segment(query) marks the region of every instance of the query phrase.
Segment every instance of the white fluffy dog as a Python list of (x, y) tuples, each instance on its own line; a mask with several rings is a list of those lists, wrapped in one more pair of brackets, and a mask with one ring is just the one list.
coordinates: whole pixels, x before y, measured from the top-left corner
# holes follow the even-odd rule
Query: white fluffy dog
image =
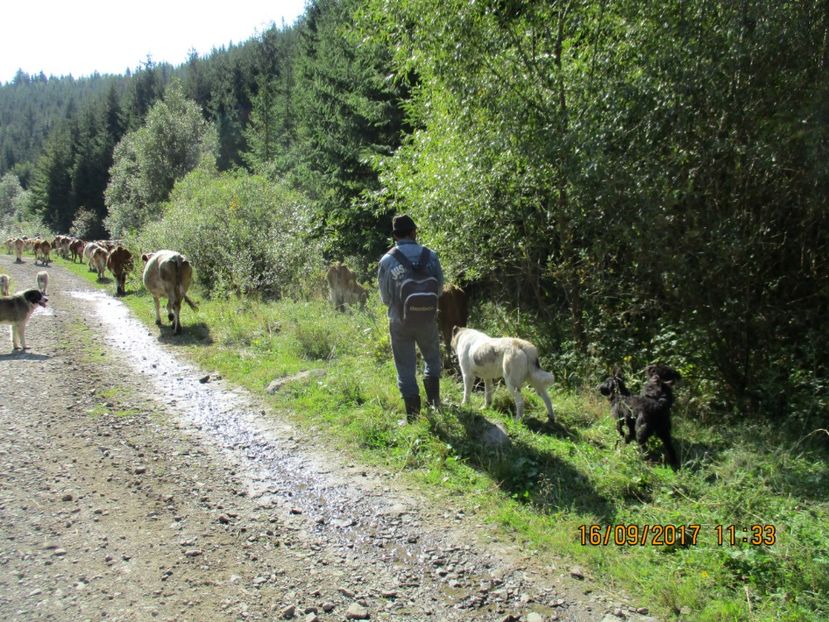
[(44, 271), (41, 271), (37, 273), (36, 279), (38, 288), (41, 293), (46, 294), (48, 285), (48, 272)]
[(485, 405), (490, 406), (492, 401), (493, 387), (493, 380), (503, 377), (507, 386), (512, 393), (515, 403), (515, 420), (520, 420), (523, 416), (524, 402), (520, 390), (524, 383), (529, 383), (545, 403), (548, 419), (554, 420), (553, 408), (546, 387), (552, 384), (554, 379), (552, 374), (541, 369), (536, 347), (528, 341), (516, 338), (493, 338), (479, 331), (468, 328), (455, 327), (452, 340), (452, 347), (456, 354), (463, 375), (464, 391), (462, 404), (466, 404), (473, 387), (475, 377), (483, 378), (485, 386)]

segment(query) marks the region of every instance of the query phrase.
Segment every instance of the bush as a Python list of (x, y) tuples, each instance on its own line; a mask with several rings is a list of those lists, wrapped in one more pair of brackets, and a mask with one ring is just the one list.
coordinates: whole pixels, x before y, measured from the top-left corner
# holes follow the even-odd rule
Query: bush
[(322, 256), (317, 242), (309, 238), (310, 212), (307, 200), (300, 194), (260, 177), (240, 172), (225, 173), (217, 175), (201, 169), (189, 174), (175, 186), (161, 220), (147, 225), (138, 236), (137, 245), (146, 250), (169, 248), (183, 252), (194, 264), (196, 277), (207, 295), (255, 295), (265, 298), (277, 298), (285, 294), (304, 295), (311, 291), (322, 273)]

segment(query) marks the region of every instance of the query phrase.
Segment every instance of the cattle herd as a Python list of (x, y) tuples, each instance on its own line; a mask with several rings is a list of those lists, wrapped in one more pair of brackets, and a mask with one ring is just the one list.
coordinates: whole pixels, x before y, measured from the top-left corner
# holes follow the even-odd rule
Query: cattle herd
[[(74, 262), (86, 263), (90, 271), (96, 272), (99, 281), (103, 281), (107, 270), (113, 275), (116, 286), (115, 296), (126, 295), (125, 285), (128, 274), (134, 267), (132, 253), (117, 240), (86, 241), (67, 235), (58, 235), (51, 241), (45, 239), (21, 237), (6, 240), (7, 253), (16, 255), (15, 263), (23, 263), (24, 252), (29, 251), (34, 255), (36, 264), (49, 267), (52, 251), (64, 259)], [(159, 297), (167, 298), (167, 314), (175, 334), (181, 333), (180, 308), (183, 301), (195, 309), (195, 305), (186, 294), (192, 279), (192, 268), (184, 256), (174, 251), (162, 250), (142, 255), (145, 266), (143, 273), (143, 284), (153, 297), (156, 315), (156, 323), (160, 325)], [(45, 295), (48, 282), (48, 272), (42, 271), (37, 274), (38, 289)], [(0, 275), (0, 294), (8, 295), (9, 279), (7, 275)]]
[[(459, 333), (457, 328), (466, 327), (469, 313), (467, 294), (459, 287), (447, 283), (439, 299), (437, 320), (445, 347), (445, 361), (450, 362), (452, 350), (456, 353), (464, 379), (464, 403), (468, 400), (474, 377), (485, 379), (486, 404), (491, 401), (492, 379), (502, 377), (512, 392), (516, 405), (516, 417), (520, 418), (523, 404), (519, 387), (528, 381), (544, 400), (549, 420), (554, 421), (552, 406), (546, 390), (553, 377), (539, 367), (537, 350), (528, 342), (514, 338), (493, 339), (475, 330)], [(609, 399), (613, 417), (618, 420), (618, 430), (626, 442), (636, 439), (644, 452), (647, 439), (653, 434), (662, 439), (669, 464), (678, 469), (679, 461), (671, 441), (670, 409), (673, 401), (672, 386), (680, 377), (676, 371), (664, 365), (651, 365), (647, 371), (647, 381), (640, 396), (632, 396), (617, 373), (598, 388)], [(90, 271), (97, 272), (98, 280), (104, 280), (105, 271), (109, 270), (115, 279), (117, 296), (124, 296), (126, 276), (133, 268), (132, 253), (116, 240), (86, 241), (64, 235), (56, 235), (52, 241), (38, 238), (19, 238), (6, 240), (7, 253), (15, 255), (18, 264), (27, 250), (34, 255), (36, 263), (48, 268), (53, 252), (66, 260), (87, 263)], [(180, 313), (182, 301), (195, 310), (197, 305), (186, 295), (193, 276), (192, 266), (185, 256), (175, 251), (160, 250), (143, 254), (143, 284), (153, 298), (157, 325), (161, 325), (160, 298), (167, 298), (167, 317), (176, 335), (182, 332)], [(25, 347), (23, 332), (26, 321), (36, 305), (45, 306), (48, 275), (45, 270), (37, 274), (37, 289), (8, 296), (9, 277), (0, 273), (0, 312), (9, 307), (0, 321), (13, 324), (13, 347)], [(330, 301), (336, 310), (345, 311), (348, 306), (365, 307), (369, 291), (358, 282), (356, 274), (344, 264), (336, 262), (329, 266), (326, 275)], [(21, 311), (15, 316), (15, 305), (21, 306)]]

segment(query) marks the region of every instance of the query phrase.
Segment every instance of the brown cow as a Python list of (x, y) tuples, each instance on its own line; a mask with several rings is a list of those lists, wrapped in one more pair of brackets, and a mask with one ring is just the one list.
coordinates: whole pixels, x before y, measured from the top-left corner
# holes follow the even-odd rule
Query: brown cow
[(69, 247), (72, 257), (73, 264), (75, 261), (82, 262), (83, 251), (86, 245), (85, 241), (79, 239), (75, 239), (70, 243)]
[(98, 275), (98, 281), (102, 281), (104, 278), (107, 261), (107, 252), (103, 247), (95, 245), (91, 250), (89, 261), (90, 265)]
[(15, 263), (22, 263), (22, 257), (25, 243), (23, 239), (19, 238), (14, 240), (14, 245), (16, 257)]
[(110, 251), (107, 257), (107, 267), (116, 279), (116, 296), (122, 296), (126, 294), (125, 287), (126, 278), (133, 265), (132, 253), (122, 246), (117, 246)]
[(463, 289), (451, 283), (446, 283), (438, 301), (438, 323), (447, 353), (451, 353), (451, 344), (454, 326), (466, 327), (469, 313), (467, 296)]
[(142, 259), (145, 263), (143, 274), (143, 284), (153, 297), (157, 325), (161, 325), (159, 306), (159, 297), (167, 297), (167, 303), (168, 319), (172, 322), (174, 334), (181, 334), (180, 310), (182, 301), (186, 302), (192, 309), (197, 310), (196, 305), (185, 295), (192, 281), (192, 266), (184, 256), (177, 252), (169, 250), (161, 250), (156, 252), (142, 255)]
[(367, 301), (368, 293), (366, 289), (357, 282), (355, 274), (345, 265), (339, 262), (335, 262), (328, 269), (326, 277), (329, 289), (329, 298), (335, 309), (344, 312), (346, 305), (359, 304), (362, 308)]
[(48, 267), (52, 246), (48, 240), (44, 240), (40, 241), (36, 241), (34, 246), (35, 256), (35, 263), (40, 260), (41, 264)]

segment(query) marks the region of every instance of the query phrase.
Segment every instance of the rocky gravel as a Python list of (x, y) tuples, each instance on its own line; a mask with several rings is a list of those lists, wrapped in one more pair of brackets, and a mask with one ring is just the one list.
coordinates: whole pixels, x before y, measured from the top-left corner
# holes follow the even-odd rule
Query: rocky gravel
[[(449, 621), (652, 620), (646, 607), (629, 596), (607, 591), (582, 570), (578, 578), (566, 560), (541, 558), (497, 536), (489, 526), (442, 501), (439, 507), (393, 474), (345, 461), (310, 431), (300, 431), (252, 396), (183, 360), (173, 341), (138, 323), (121, 303), (53, 264), (50, 268), (49, 308), (35, 313), (27, 331), (28, 351), (12, 354), (7, 327), (0, 328), (0, 602), (0, 620), (368, 620)], [(0, 272), (11, 274), (13, 290), (33, 286), (38, 269), (29, 255), (22, 265), (0, 254)]]

